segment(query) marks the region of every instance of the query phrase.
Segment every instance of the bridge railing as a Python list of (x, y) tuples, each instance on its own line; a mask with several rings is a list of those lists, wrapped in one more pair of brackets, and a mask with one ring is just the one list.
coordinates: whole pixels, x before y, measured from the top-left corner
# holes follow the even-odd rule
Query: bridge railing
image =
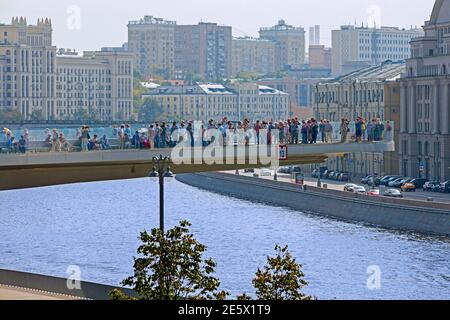
[[(169, 148), (181, 141), (190, 142), (194, 146), (207, 146), (213, 142), (225, 145), (287, 144), (298, 144), (368, 142), (390, 142), (394, 140), (394, 122), (386, 121), (360, 127), (354, 122), (349, 122), (347, 126), (342, 126), (341, 122), (333, 122), (328, 125), (319, 125), (316, 130), (303, 130), (301, 125), (295, 131), (290, 131), (284, 128), (280, 129), (264, 129), (257, 131), (252, 128), (248, 129), (232, 130), (215, 129), (203, 130), (201, 126), (193, 125), (193, 138), (186, 129), (179, 129), (170, 133), (171, 129), (167, 130), (168, 134), (164, 142), (154, 140), (148, 144), (133, 144), (132, 137), (135, 132), (148, 139), (148, 128), (141, 126), (130, 127), (131, 135), (127, 141), (121, 141), (113, 127), (91, 127), (90, 132), (90, 137), (98, 136), (98, 144), (86, 150), (82, 143), (79, 130), (75, 128), (66, 128), (58, 129), (58, 133), (63, 133), (65, 140), (64, 146), (57, 140), (45, 141), (49, 131), (45, 128), (35, 128), (28, 131), (28, 140), (25, 150), (21, 149), (18, 142), (25, 129), (12, 131), (16, 143), (11, 145), (7, 143), (5, 134), (0, 134), (0, 153), (41, 152), (72, 152), (85, 150), (90, 151), (110, 149), (123, 149), (127, 150)], [(107, 139), (107, 145), (103, 145), (99, 142), (104, 135)]]

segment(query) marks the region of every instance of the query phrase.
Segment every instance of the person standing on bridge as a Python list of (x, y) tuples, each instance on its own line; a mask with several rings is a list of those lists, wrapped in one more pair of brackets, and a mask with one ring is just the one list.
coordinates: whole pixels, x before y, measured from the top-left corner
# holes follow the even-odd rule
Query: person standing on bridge
[(90, 137), (89, 134), (89, 129), (87, 126), (83, 126), (81, 132), (82, 152), (83, 151), (88, 151), (88, 146)]
[(340, 143), (346, 143), (347, 141), (349, 130), (350, 132), (349, 126), (349, 122), (348, 120), (343, 118), (341, 121), (340, 129), (341, 139)]

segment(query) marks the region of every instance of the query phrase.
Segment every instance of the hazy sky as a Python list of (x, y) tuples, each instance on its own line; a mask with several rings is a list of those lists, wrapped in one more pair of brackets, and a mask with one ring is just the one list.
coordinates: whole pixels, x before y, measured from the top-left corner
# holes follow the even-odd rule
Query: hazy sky
[(136, 20), (145, 15), (152, 15), (175, 21), (179, 24), (195, 24), (201, 21), (206, 21), (233, 26), (233, 35), (238, 36), (257, 36), (259, 27), (275, 25), (281, 17), (290, 24), (304, 27), (308, 31), (310, 26), (317, 24), (322, 26), (322, 42), (329, 46), (331, 42), (331, 31), (343, 24), (366, 23), (375, 21), (379, 24), (399, 27), (422, 26), (425, 20), (429, 19), (435, 0), (275, 0), (153, 0), (0, 0), (0, 22), (9, 23), (12, 16), (26, 16), (29, 24), (36, 23), (37, 17), (51, 17), (53, 24), (55, 46), (80, 50), (94, 50), (104, 46), (118, 46), (127, 41), (127, 30), (126, 25), (129, 20)]

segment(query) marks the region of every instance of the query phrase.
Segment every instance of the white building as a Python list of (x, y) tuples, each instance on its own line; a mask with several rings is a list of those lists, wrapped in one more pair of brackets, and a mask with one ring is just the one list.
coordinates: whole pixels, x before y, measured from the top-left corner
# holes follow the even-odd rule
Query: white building
[(148, 99), (152, 99), (158, 103), (164, 116), (164, 120), (200, 120), (207, 121), (210, 119), (218, 120), (225, 116), (234, 121), (246, 118), (253, 120), (270, 120), (287, 119), (289, 112), (289, 96), (288, 94), (272, 88), (251, 83), (244, 84), (236, 84), (229, 86), (225, 86), (218, 84), (200, 84), (189, 86), (162, 86), (143, 96), (143, 100)]
[(343, 26), (338, 30), (332, 30), (332, 72), (335, 77), (344, 74), (369, 66), (378, 65), (387, 60), (397, 61), (406, 59), (410, 57), (410, 42), (412, 38), (423, 36), (423, 31), (420, 29), (402, 29), (394, 27), (371, 28), (350, 26)]
[(80, 114), (96, 120), (106, 121), (115, 120), (129, 120), (133, 112), (133, 55), (127, 52), (111, 51), (106, 50), (97, 52), (84, 52), (83, 56), (71, 54), (63, 54), (56, 57), (56, 95), (57, 100), (56, 109), (56, 118), (63, 120), (77, 120)]

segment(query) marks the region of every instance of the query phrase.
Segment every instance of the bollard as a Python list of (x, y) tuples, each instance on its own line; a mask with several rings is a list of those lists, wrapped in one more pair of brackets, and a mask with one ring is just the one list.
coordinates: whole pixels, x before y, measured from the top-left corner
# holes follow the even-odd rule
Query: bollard
[(322, 188), (323, 186), (323, 189), (328, 189), (328, 185), (327, 184), (323, 184)]
[(428, 197), (427, 200), (427, 202), (434, 202), (434, 199), (430, 197)]

